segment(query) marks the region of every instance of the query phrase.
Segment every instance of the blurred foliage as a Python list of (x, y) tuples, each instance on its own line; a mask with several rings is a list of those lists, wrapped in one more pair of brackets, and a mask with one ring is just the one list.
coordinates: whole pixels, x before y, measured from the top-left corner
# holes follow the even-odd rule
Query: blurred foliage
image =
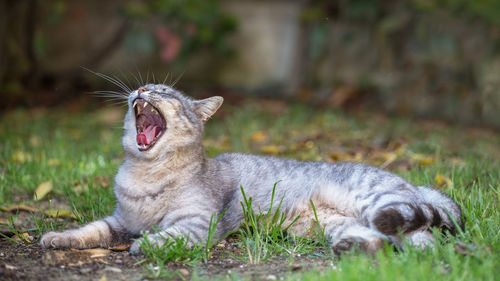
[[(177, 63), (183, 63), (191, 56), (202, 49), (209, 49), (217, 54), (226, 55), (232, 51), (225, 39), (235, 30), (237, 24), (236, 19), (222, 12), (219, 0), (153, 0), (140, 2), (134, 1), (130, 1), (124, 5), (124, 14), (132, 20), (146, 21), (152, 17), (156, 20), (159, 20), (166, 29), (157, 28), (156, 33), (157, 38), (161, 41), (163, 35), (166, 44), (175, 44), (176, 40), (180, 40), (181, 44), (179, 52), (175, 58)], [(173, 60), (174, 57), (166, 57), (167, 60)]]
[(438, 9), (449, 9), (458, 14), (473, 16), (499, 26), (500, 26), (500, 1), (496, 0), (474, 0), (476, 1), (467, 0), (412, 0), (416, 7), (423, 9), (427, 11), (434, 11)]
[[(57, 83), (64, 80), (66, 84), (79, 84), (75, 80), (82, 80), (80, 66), (95, 68), (123, 46), (126, 52), (133, 57), (141, 56), (151, 58), (159, 55), (164, 63), (182, 68), (189, 58), (200, 52), (207, 52), (216, 56), (228, 56), (232, 50), (225, 40), (236, 28), (236, 19), (223, 12), (219, 0), (157, 0), (139, 1), (131, 0), (105, 2), (101, 7), (97, 1), (80, 1), (58, 0), (45, 2), (34, 0), (5, 1), (0, 4), (0, 14), (10, 26), (0, 25), (0, 35), (3, 31), (8, 40), (0, 43), (0, 58), (5, 61), (0, 68), (0, 92), (9, 93), (10, 103), (19, 104), (26, 96), (20, 94), (26, 89), (33, 89), (37, 90), (61, 88)], [(90, 22), (100, 22), (107, 25), (108, 17), (110, 25), (122, 20), (112, 35), (103, 38)], [(68, 58), (53, 60), (55, 50), (62, 50), (67, 53), (73, 51), (78, 62), (72, 65), (56, 66)], [(93, 42), (88, 50), (83, 49), (67, 50), (75, 47), (76, 38), (89, 35), (93, 34), (88, 40)], [(67, 40), (62, 40), (60, 35), (53, 34), (67, 32)], [(81, 25), (81, 34), (75, 32), (75, 24)], [(109, 15), (103, 14), (98, 9), (110, 11)]]

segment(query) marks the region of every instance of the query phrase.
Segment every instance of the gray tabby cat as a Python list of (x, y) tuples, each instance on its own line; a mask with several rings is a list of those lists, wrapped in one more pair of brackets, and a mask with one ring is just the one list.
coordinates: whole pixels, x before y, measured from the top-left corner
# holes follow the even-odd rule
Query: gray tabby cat
[[(252, 197), (254, 206), (263, 210), (269, 209), (273, 186), (277, 182), (274, 206), (283, 198), (282, 210), (289, 219), (301, 215), (290, 231), (297, 235), (306, 235), (315, 222), (310, 200), (314, 203), (320, 223), (336, 251), (349, 250), (354, 244), (367, 252), (372, 253), (383, 247), (385, 242), (400, 244), (404, 239), (415, 245), (424, 246), (432, 245), (433, 237), (429, 229), (436, 226), (456, 234), (458, 226), (463, 229), (461, 209), (453, 200), (438, 191), (422, 186), (414, 186), (398, 176), (371, 166), (355, 163), (302, 162), (271, 157), (237, 154), (222, 154), (214, 159), (206, 158), (202, 141), (204, 124), (224, 102), (222, 97), (213, 97), (202, 100), (194, 100), (165, 85), (148, 84), (130, 93), (127, 100), (129, 108), (124, 121), (124, 135), (122, 141), (126, 157), (115, 178), (116, 208), (113, 215), (86, 225), (80, 228), (59, 233), (49, 232), (42, 237), (41, 245), (46, 248), (81, 248), (104, 247), (129, 241), (140, 236), (142, 231), (151, 231), (153, 226), (159, 226), (161, 231), (147, 235), (148, 239), (157, 245), (164, 244), (164, 237), (181, 235), (189, 238), (191, 244), (206, 241), (211, 215), (218, 215), (227, 210), (219, 223), (214, 238), (218, 238), (238, 228), (243, 218), (240, 185), (244, 188), (247, 196)], [(130, 248), (131, 253), (139, 253), (142, 239), (137, 239)]]

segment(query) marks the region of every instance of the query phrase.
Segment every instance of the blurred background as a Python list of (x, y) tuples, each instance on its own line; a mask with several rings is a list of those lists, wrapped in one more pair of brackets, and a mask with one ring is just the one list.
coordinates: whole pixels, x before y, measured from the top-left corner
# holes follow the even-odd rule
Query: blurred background
[(317, 107), (327, 107), (366, 112), (381, 112), (394, 115), (439, 119), (471, 125), (500, 128), (500, 0), (469, 1), (465, 0), (411, 0), (407, 1), (373, 0), (318, 0), (314, 1), (234, 0), (156, 0), (152, 1), (128, 0), (0, 0), (0, 76), (1, 110), (7, 110), (20, 107), (45, 107), (72, 104), (94, 105), (102, 102), (87, 94), (93, 90), (120, 90), (105, 80), (89, 72), (85, 68), (117, 78), (134, 88), (145, 81), (173, 83), (177, 81), (176, 87), (196, 98), (222, 94), (228, 102), (237, 102), (249, 97), (301, 102)]

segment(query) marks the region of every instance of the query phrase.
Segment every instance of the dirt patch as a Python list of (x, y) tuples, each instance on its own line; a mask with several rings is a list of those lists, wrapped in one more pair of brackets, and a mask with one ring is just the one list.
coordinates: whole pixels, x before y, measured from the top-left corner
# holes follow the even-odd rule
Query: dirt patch
[[(50, 250), (42, 249), (38, 243), (14, 243), (3, 238), (0, 242), (0, 280), (7, 280), (138, 280), (146, 279), (144, 265), (139, 263), (144, 257), (131, 255), (126, 251), (113, 251), (106, 249), (77, 250), (73, 249), (63, 250)], [(292, 259), (278, 256), (258, 265), (252, 265), (232, 257), (231, 253), (237, 252), (237, 247), (233, 245), (232, 241), (226, 241), (223, 246), (216, 247), (210, 259), (207, 263), (200, 262), (191, 267), (183, 264), (170, 262), (166, 264), (169, 271), (173, 273), (173, 280), (190, 280), (195, 271), (198, 276), (217, 277), (236, 274), (254, 279), (269, 280), (276, 280), (294, 272), (317, 268), (333, 267), (333, 260), (310, 256), (297, 256)]]

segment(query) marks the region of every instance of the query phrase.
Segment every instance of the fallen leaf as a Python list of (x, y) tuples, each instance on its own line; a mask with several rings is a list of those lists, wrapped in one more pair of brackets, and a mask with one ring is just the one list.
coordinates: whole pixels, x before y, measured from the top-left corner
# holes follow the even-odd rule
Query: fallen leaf
[(47, 163), (48, 163), (49, 166), (58, 166), (60, 165), (60, 161), (61, 160), (52, 158), (50, 159), (49, 159)]
[(276, 145), (265, 145), (267, 146), (262, 146), (260, 149), (260, 151), (267, 154), (278, 155), (281, 151), (280, 147), (279, 147)]
[(5, 218), (0, 218), (0, 224), (4, 225), (8, 225), (9, 224), (9, 220)]
[(436, 184), (440, 187), (442, 187), (447, 186), (445, 187), (450, 188), (452, 186), (452, 182), (450, 178), (446, 176), (441, 174), (437, 174), (435, 177), (435, 180)]
[(24, 151), (23, 151), (17, 150), (12, 157), (12, 159), (14, 162), (23, 163), (27, 161), (31, 161), (32, 160), (32, 156), (31, 154)]
[(384, 161), (381, 165), (381, 168), (386, 168), (386, 167), (397, 159), (398, 155), (396, 152), (382, 152), (379, 157)]
[(260, 131), (255, 133), (251, 136), (251, 141), (254, 142), (261, 142), (266, 139), (268, 138), (268, 134), (266, 132)]
[(96, 258), (105, 257), (109, 256), (110, 252), (110, 250), (106, 249), (96, 248), (94, 249), (90, 249), (82, 250), (82, 252), (84, 252), (90, 255), (90, 258)]
[(466, 166), (466, 162), (463, 160), (459, 158), (458, 158), (455, 157), (450, 159), (450, 162), (453, 166), (462, 168)]
[(406, 159), (401, 159), (403, 160), (398, 160), (391, 163), (385, 167), (385, 169), (392, 170), (406, 171), (410, 169), (412, 167), (412, 163)]
[(120, 273), (123, 271), (119, 268), (110, 266), (106, 266), (104, 270), (106, 271), (110, 271), (114, 273)]
[(22, 239), (26, 242), (31, 243), (33, 240), (33, 236), (30, 236), (29, 233), (25, 232), (23, 233), (22, 234)]
[(32, 135), (29, 140), (31, 145), (34, 147), (37, 147), (38, 146), (40, 142), (40, 138), (38, 136), (34, 135)]
[(88, 186), (89, 185), (85, 184), (83, 186), (79, 184), (77, 184), (77, 186), (76, 184), (74, 188), (75, 192), (77, 192), (79, 194), (83, 192), (84, 191), (88, 190)]
[(51, 181), (47, 181), (40, 184), (35, 191), (34, 198), (35, 201), (41, 200), (46, 195), (51, 191), (53, 186)]
[(72, 211), (65, 209), (55, 209), (52, 208), (45, 210), (44, 213), (49, 216), (55, 218), (59, 217), (68, 218), (77, 219), (77, 217)]
[(8, 270), (12, 270), (11, 271), (19, 269), (18, 268), (18, 267), (7, 264), (5, 264), (5, 268)]
[(7, 207), (1, 207), (0, 210), (3, 212), (13, 212), (22, 211), (33, 212), (37, 212), (39, 211), (37, 208), (21, 204), (15, 204)]
[(108, 280), (106, 276), (107, 275), (103, 275), (99, 280), (100, 281), (107, 281)]
[(340, 152), (341, 153), (330, 153), (328, 159), (328, 160), (333, 161), (347, 161), (358, 162), (362, 160), (363, 155), (361, 152), (357, 152), (353, 154), (348, 154)]
[(128, 242), (130, 243), (124, 243), (112, 246), (108, 248), (109, 250), (114, 251), (127, 251), (130, 247), (132, 244), (132, 242)]
[(179, 270), (180, 271), (178, 272), (184, 276), (189, 276), (189, 270), (185, 269), (186, 268), (182, 268)]
[(13, 239), (18, 241), (22, 241), (27, 243), (31, 243), (33, 240), (34, 239), (33, 236), (30, 236), (29, 233), (25, 232), (23, 233), (20, 234), (22, 235), (16, 235)]
[(430, 164), (434, 163), (434, 159), (433, 157), (421, 154), (414, 154), (410, 156), (410, 159), (414, 162), (422, 166), (430, 165)]
[(105, 188), (109, 186), (110, 179), (106, 177), (100, 176), (96, 176), (95, 179), (96, 182), (101, 184), (100, 185), (104, 188)]

